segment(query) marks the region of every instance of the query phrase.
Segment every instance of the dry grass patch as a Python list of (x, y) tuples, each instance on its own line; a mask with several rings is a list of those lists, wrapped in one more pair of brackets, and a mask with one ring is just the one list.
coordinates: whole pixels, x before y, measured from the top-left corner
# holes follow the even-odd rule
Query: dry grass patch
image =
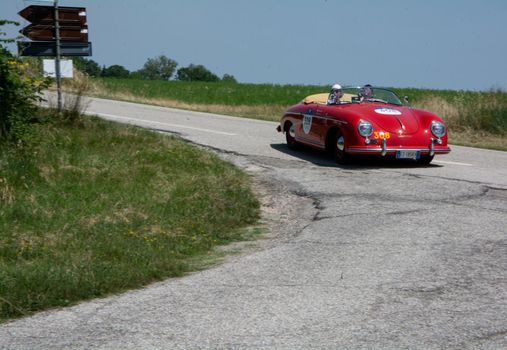
[(0, 201), (7, 203), (5, 204), (10, 204), (14, 201), (15, 197), (14, 193), (14, 189), (13, 187), (9, 185), (8, 181), (4, 178), (0, 178)]
[(94, 96), (98, 97), (138, 103), (187, 110), (225, 115), (264, 120), (271, 121), (279, 121), (287, 106), (259, 105), (236, 105), (214, 104), (204, 104), (188, 103), (171, 99), (153, 98), (138, 96), (128, 93), (112, 93), (98, 92), (95, 89)]
[(454, 104), (449, 102), (443, 98), (439, 96), (431, 96), (420, 101), (416, 103), (414, 103), (414, 107), (425, 110), (430, 111), (438, 115), (446, 120), (447, 122), (458, 117), (460, 113), (459, 107)]
[(506, 137), (469, 129), (469, 130), (462, 131), (450, 132), (449, 137), (449, 143), (451, 144), (463, 146), (473, 147), (489, 149), (503, 151), (507, 151), (507, 137)]

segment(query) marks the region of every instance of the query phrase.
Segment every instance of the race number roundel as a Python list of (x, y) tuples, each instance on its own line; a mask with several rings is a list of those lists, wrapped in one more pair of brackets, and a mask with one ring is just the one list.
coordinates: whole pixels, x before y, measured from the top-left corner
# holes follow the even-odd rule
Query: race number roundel
[(399, 111), (394, 109), (386, 108), (379, 108), (375, 109), (375, 112), (379, 114), (388, 115), (399, 115), (403, 114)]
[(313, 112), (312, 110), (308, 110), (303, 116), (303, 130), (305, 134), (309, 134), (311, 127), (313, 116)]

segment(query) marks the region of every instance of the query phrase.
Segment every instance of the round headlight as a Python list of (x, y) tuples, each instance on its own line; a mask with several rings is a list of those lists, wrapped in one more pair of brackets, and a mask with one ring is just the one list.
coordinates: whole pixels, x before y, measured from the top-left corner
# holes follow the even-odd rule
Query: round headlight
[(368, 137), (372, 135), (373, 133), (373, 127), (371, 123), (366, 121), (360, 121), (358, 125), (358, 131), (360, 135), (364, 137)]
[(443, 137), (444, 136), (446, 132), (446, 128), (445, 125), (439, 122), (435, 121), (433, 121), (430, 128), (431, 128), (431, 133), (432, 131), (433, 135), (439, 138)]

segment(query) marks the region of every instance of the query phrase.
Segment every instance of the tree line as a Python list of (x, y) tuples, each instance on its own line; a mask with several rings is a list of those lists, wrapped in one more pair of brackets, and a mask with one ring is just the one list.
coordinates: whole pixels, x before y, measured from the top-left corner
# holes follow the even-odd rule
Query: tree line
[(149, 58), (141, 69), (132, 72), (121, 65), (101, 66), (93, 60), (80, 57), (73, 58), (73, 62), (76, 68), (90, 76), (97, 77), (129, 78), (143, 80), (168, 80), (173, 79), (183, 81), (199, 81), (214, 82), (223, 81), (236, 83), (237, 81), (233, 75), (225, 74), (221, 78), (202, 65), (189, 64), (191, 65), (177, 69), (177, 62), (163, 55), (153, 58)]

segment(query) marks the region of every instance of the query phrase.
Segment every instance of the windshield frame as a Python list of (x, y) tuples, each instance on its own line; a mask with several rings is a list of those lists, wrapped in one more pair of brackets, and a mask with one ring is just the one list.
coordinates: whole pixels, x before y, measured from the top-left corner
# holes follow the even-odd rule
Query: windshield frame
[(350, 94), (356, 97), (349, 103), (362, 103), (366, 102), (373, 103), (384, 103), (398, 106), (402, 106), (404, 105), (398, 95), (393, 91), (385, 88), (379, 87), (371, 87), (373, 94), (372, 98), (364, 99), (361, 95), (362, 87), (352, 86), (347, 86), (342, 88), (345, 94)]

